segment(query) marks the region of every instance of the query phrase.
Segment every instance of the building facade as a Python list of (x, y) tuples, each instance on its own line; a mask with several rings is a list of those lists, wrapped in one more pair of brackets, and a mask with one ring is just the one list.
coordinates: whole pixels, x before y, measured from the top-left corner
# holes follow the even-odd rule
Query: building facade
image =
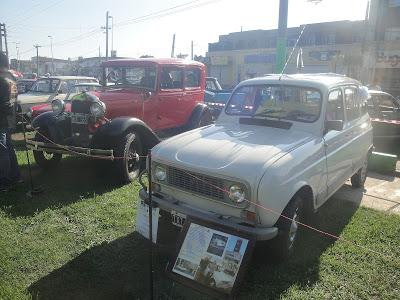
[[(330, 72), (344, 74), (360, 80), (366, 84), (380, 85), (385, 90), (396, 95), (400, 95), (400, 0), (372, 0), (365, 20), (357, 21), (343, 21), (308, 24), (298, 27), (287, 29), (287, 44), (286, 53), (288, 58), (304, 26), (304, 31), (298, 43), (298, 47), (294, 50), (284, 73), (295, 73), (300, 72), (307, 73)], [(237, 32), (219, 36), (219, 41), (215, 43), (210, 43), (205, 61), (209, 76), (216, 77), (226, 89), (232, 87), (242, 80), (275, 72), (277, 30), (254, 30), (250, 31)]]

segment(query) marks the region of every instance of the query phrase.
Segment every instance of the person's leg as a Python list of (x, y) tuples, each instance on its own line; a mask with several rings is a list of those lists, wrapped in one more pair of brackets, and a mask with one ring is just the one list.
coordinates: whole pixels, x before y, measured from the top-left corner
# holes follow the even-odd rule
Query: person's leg
[(9, 187), (10, 183), (8, 179), (8, 178), (10, 171), (10, 165), (11, 165), (9, 156), (9, 152), (7, 144), (7, 130), (3, 129), (0, 129), (0, 189), (5, 189)]
[(9, 158), (10, 164), (9, 177), (8, 175), (9, 180), (13, 183), (17, 183), (21, 178), (19, 167), (14, 147), (11, 139), (11, 135), (9, 131), (7, 134), (7, 143)]

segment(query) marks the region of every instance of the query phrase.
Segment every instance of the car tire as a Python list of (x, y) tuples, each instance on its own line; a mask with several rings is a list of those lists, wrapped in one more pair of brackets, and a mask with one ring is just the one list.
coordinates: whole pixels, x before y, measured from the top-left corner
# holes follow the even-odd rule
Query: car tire
[(198, 127), (201, 127), (209, 125), (213, 122), (213, 117), (210, 111), (209, 110), (205, 110), (202, 115), (199, 122)]
[[(271, 241), (271, 248), (273, 255), (278, 261), (282, 261), (292, 256), (296, 248), (297, 248), (299, 231), (301, 225), (296, 222), (303, 222), (304, 211), (303, 200), (300, 196), (296, 195), (288, 204), (285, 208), (277, 222), (276, 226), (278, 229), (278, 236)], [(283, 217), (283, 215), (291, 219), (291, 220)]]
[(364, 186), (367, 177), (368, 167), (368, 158), (366, 158), (364, 162), (362, 167), (351, 177), (351, 182), (353, 187), (356, 188), (360, 188)]
[[(47, 170), (48, 169), (52, 169), (56, 167), (59, 163), (61, 161), (62, 155), (63, 154), (57, 153), (49, 153), (42, 151), (33, 151), (33, 155), (36, 162), (40, 167)], [(45, 142), (44, 138), (40, 135), (37, 132), (35, 136), (35, 141), (44, 142)]]
[(125, 183), (129, 183), (135, 180), (139, 175), (141, 168), (140, 156), (142, 153), (142, 145), (140, 140), (138, 136), (134, 133), (128, 133), (120, 138), (117, 145), (116, 152), (117, 161), (116, 162), (117, 171), (122, 182)]

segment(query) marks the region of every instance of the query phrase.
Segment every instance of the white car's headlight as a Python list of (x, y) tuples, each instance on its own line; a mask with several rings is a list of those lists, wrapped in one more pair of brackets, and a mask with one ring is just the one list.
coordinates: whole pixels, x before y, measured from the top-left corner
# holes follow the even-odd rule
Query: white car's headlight
[(65, 105), (64, 101), (59, 99), (56, 99), (52, 101), (52, 104), (51, 102), (53, 112), (58, 113), (62, 113), (64, 111)]
[(105, 114), (105, 104), (101, 102), (93, 102), (90, 107), (90, 110), (91, 114), (97, 118), (100, 118), (104, 116)]
[(157, 181), (165, 181), (167, 176), (166, 168), (164, 166), (158, 165), (157, 165), (154, 171), (154, 176)]
[(229, 187), (229, 198), (235, 203), (241, 203), (246, 200), (245, 198), (246, 196), (244, 188), (236, 184), (233, 185)]

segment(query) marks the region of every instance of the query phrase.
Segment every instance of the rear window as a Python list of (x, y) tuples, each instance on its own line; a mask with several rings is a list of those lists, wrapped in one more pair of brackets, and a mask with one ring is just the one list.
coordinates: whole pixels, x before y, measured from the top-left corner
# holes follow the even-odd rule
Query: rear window
[(185, 87), (189, 88), (200, 87), (201, 84), (200, 79), (200, 69), (188, 69), (190, 70), (185, 70)]

